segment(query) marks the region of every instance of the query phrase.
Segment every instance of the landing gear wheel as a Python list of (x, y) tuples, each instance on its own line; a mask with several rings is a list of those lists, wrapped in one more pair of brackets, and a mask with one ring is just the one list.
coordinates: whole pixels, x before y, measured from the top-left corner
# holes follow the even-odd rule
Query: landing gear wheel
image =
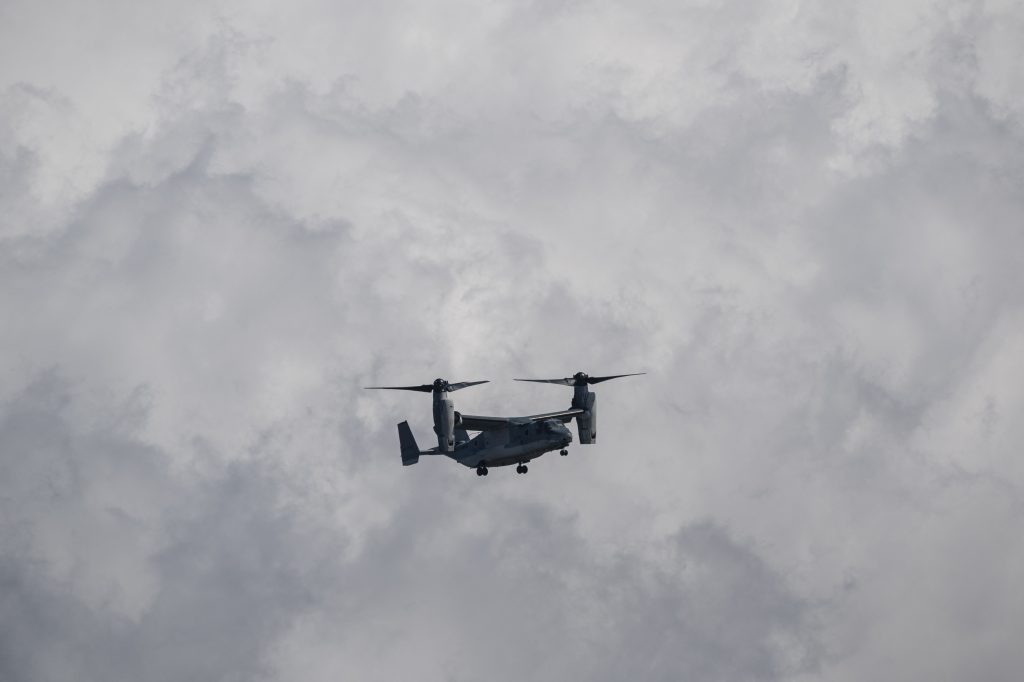
[(484, 468), (483, 466), (482, 473), (483, 476), (487, 476), (488, 474), (488, 470), (485, 466)]
[(523, 469), (522, 465), (517, 465), (516, 472), (517, 474), (521, 474), (523, 473), (522, 469)]
[(528, 471), (528, 467), (526, 465), (522, 465), (522, 469), (521, 473), (525, 475)]
[(563, 456), (567, 456), (568, 454), (568, 453), (566, 449), (562, 449), (560, 452), (560, 455)]
[(478, 476), (486, 476), (487, 474), (487, 468), (481, 465), (477, 467), (476, 472)]

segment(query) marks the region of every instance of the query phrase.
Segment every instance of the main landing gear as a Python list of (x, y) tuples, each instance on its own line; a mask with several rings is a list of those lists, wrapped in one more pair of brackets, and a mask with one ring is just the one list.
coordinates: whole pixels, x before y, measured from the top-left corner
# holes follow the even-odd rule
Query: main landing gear
[(566, 456), (568, 455), (568, 451), (566, 449), (562, 449), (560, 452), (561, 457), (562, 456)]
[(517, 474), (524, 474), (528, 472), (528, 468), (525, 464), (522, 464), (518, 465), (516, 470)]
[(482, 465), (481, 465), (477, 467), (476, 472), (478, 476), (487, 476), (488, 474), (488, 470), (486, 466)]

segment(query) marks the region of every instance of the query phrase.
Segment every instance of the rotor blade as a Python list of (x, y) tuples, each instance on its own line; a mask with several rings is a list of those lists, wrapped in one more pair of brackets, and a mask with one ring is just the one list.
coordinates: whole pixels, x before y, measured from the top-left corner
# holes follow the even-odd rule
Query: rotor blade
[(526, 381), (540, 383), (547, 383), (560, 385), (573, 386), (588, 384), (594, 384), (616, 378), (641, 375), (647, 373), (636, 373), (598, 377), (590, 377), (581, 373), (575, 376), (561, 379), (516, 379), (516, 381)]
[(555, 379), (548, 379), (544, 380), (538, 379), (514, 379), (518, 381), (557, 384), (557, 385), (576, 386), (576, 378), (569, 377), (571, 378)]
[(461, 382), (456, 383), (448, 384), (447, 389), (449, 391), (455, 391), (464, 388), (489, 382), (489, 380), (482, 380), (484, 381)]
[(429, 384), (414, 386), (384, 386), (364, 387), (365, 389), (388, 390), (403, 390), (429, 393), (433, 391), (433, 386)]
[(594, 384), (616, 378), (622, 378), (620, 377), (643, 375), (647, 373), (633, 373), (631, 374), (615, 375), (600, 377), (588, 377), (586, 380), (588, 384)]

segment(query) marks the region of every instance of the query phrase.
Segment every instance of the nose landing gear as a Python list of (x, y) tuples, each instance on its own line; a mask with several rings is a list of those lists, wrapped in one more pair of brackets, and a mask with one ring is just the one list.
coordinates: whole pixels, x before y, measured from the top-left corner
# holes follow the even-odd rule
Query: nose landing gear
[(568, 455), (568, 451), (566, 449), (562, 449), (560, 452), (561, 457), (562, 456), (566, 456)]
[(487, 476), (488, 474), (488, 470), (486, 466), (482, 465), (481, 465), (477, 467), (476, 472), (478, 476)]
[(517, 466), (516, 470), (517, 474), (524, 474), (528, 472), (528, 468), (525, 464), (521, 464)]

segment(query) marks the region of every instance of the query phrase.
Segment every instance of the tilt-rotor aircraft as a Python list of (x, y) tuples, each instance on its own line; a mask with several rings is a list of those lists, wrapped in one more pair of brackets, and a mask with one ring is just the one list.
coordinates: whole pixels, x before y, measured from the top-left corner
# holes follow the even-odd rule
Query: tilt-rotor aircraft
[[(425, 451), (419, 449), (407, 421), (398, 424), (402, 463), (406, 466), (416, 464), (422, 455), (444, 455), (467, 467), (475, 468), (478, 476), (486, 476), (490, 467), (517, 465), (516, 472), (524, 475), (528, 470), (527, 463), (550, 451), (559, 450), (562, 456), (569, 454), (566, 449), (572, 441), (572, 434), (565, 425), (575, 418), (580, 444), (595, 444), (597, 432), (596, 394), (589, 390), (589, 386), (612, 379), (645, 374), (641, 373), (593, 377), (579, 371), (574, 376), (560, 379), (516, 379), (522, 381), (565, 385), (575, 388), (570, 409), (521, 417), (498, 417), (467, 415), (456, 411), (448, 393), (488, 382), (484, 381), (450, 383), (438, 377), (433, 383), (415, 386), (375, 386), (368, 389), (417, 391), (432, 394), (434, 427), (439, 446)], [(470, 438), (469, 431), (480, 432)]]

